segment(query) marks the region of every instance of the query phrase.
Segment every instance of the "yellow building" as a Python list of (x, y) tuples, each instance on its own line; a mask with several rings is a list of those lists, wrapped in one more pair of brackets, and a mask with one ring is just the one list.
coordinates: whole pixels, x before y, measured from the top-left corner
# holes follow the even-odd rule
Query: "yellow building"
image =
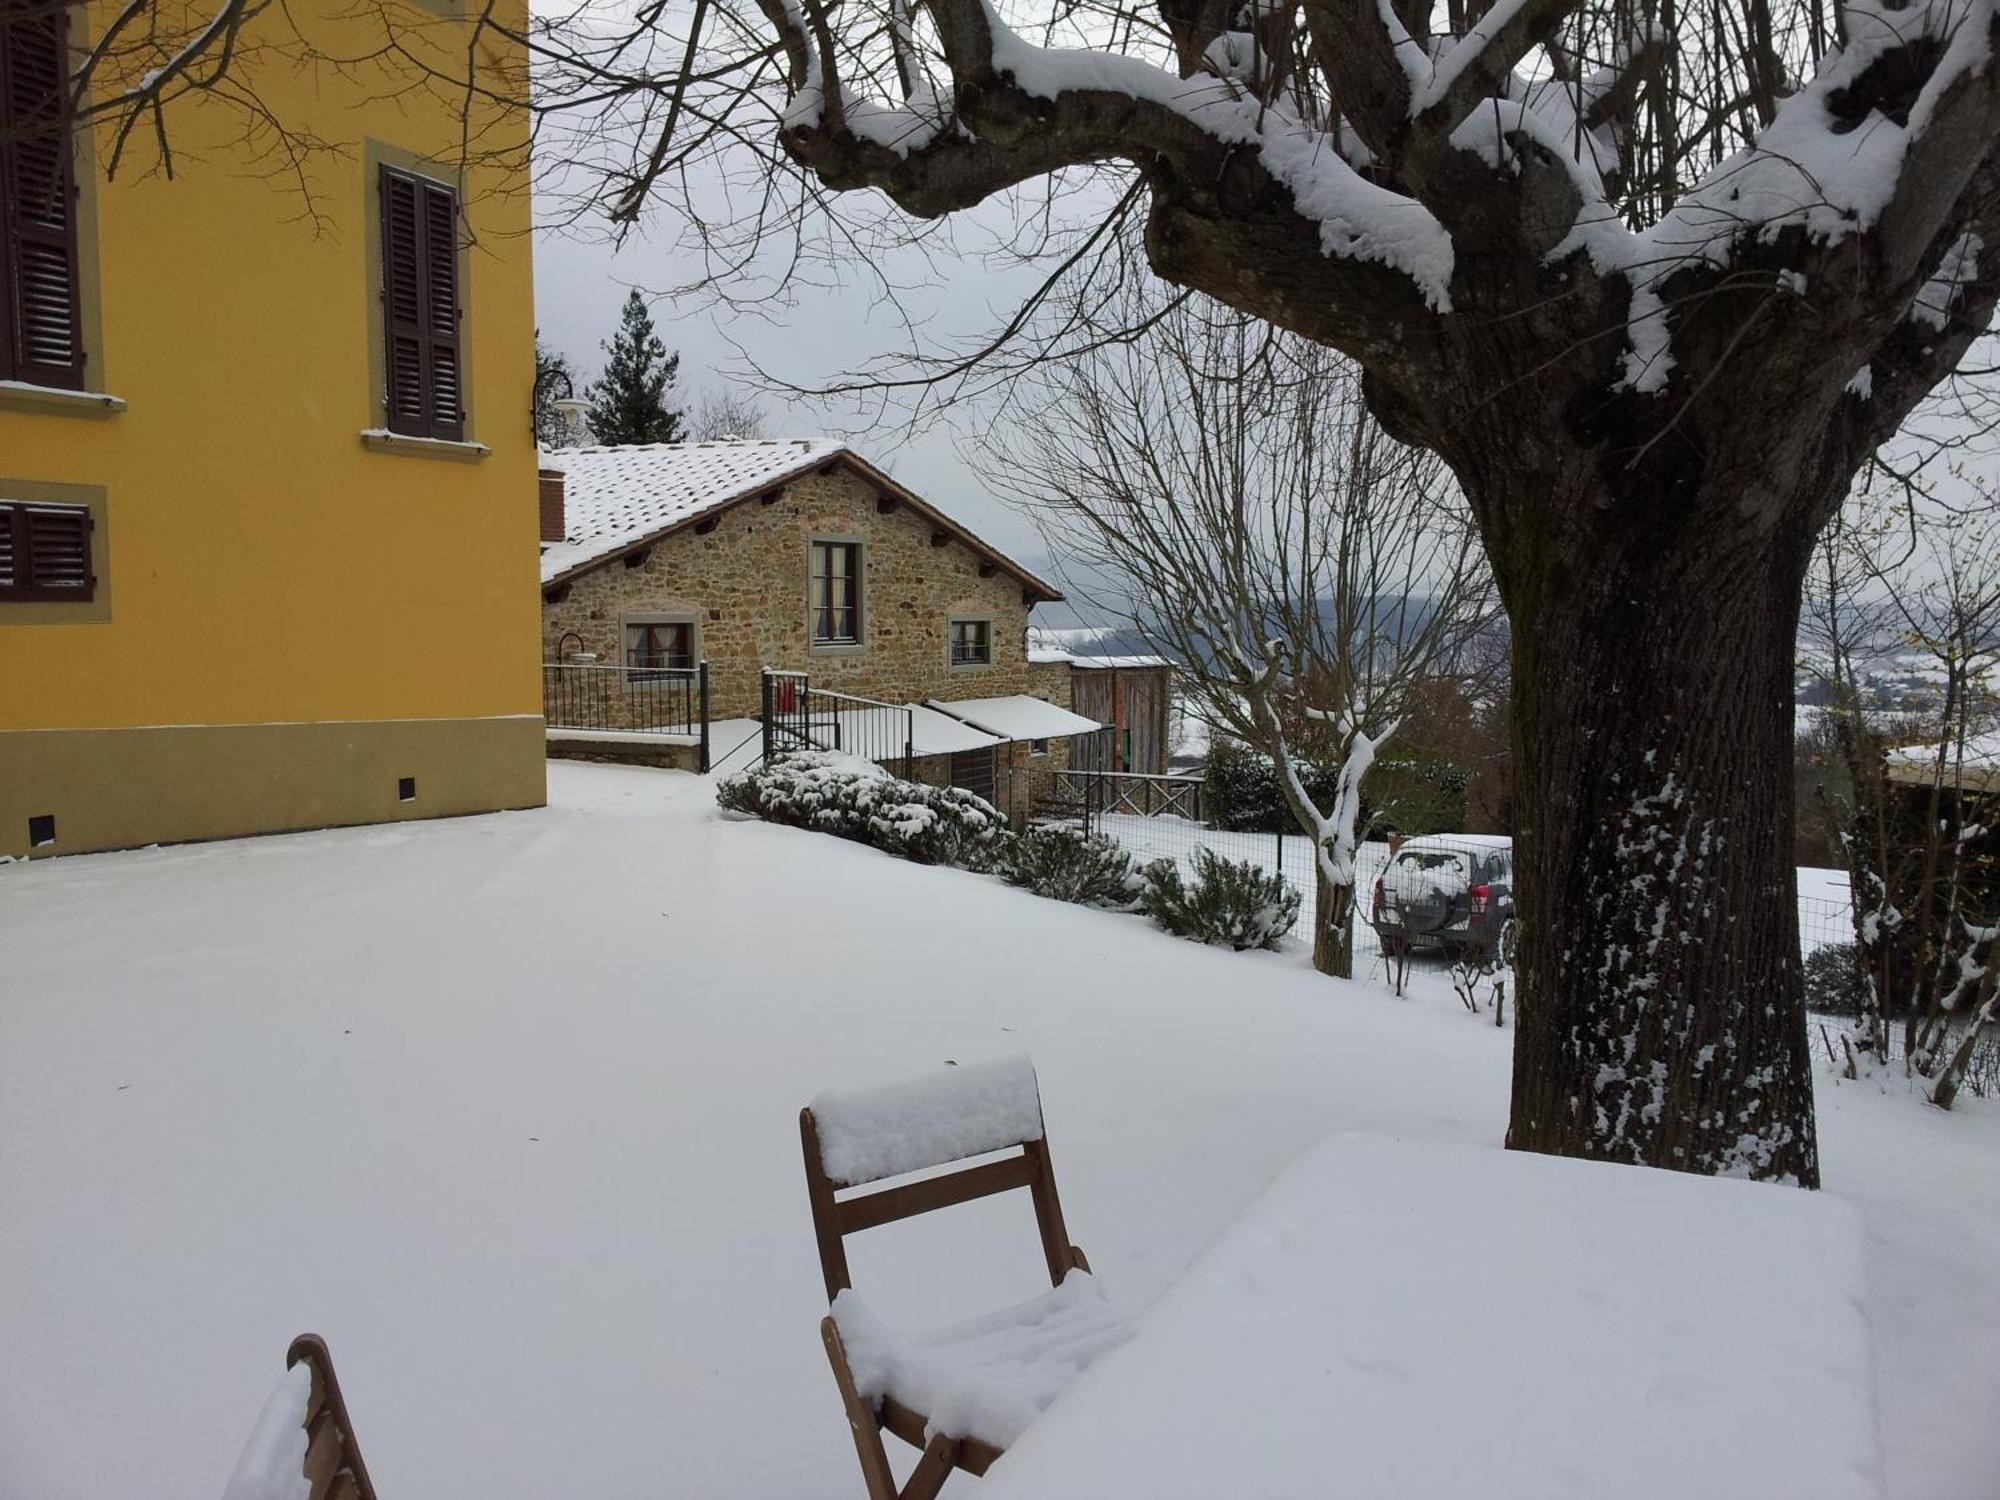
[[(420, 85), (427, 55), (461, 71), (469, 54), (496, 93), (520, 88), (519, 49), (447, 5), (384, 0), (379, 13), (338, 0), (251, 9), (221, 89), (169, 86), (163, 113), (172, 178), (147, 113), (108, 179), (121, 89), (157, 85), (165, 42), (121, 43), (93, 67), (81, 109), (63, 107), (56, 60), (73, 78), (119, 6), (0, 0), (0, 605), (0, 855), (43, 854), (534, 805), (544, 800), (532, 394), (533, 320), (524, 117), (512, 110), (461, 120), (462, 90)], [(216, 11), (206, 0), (182, 17), (184, 38)]]

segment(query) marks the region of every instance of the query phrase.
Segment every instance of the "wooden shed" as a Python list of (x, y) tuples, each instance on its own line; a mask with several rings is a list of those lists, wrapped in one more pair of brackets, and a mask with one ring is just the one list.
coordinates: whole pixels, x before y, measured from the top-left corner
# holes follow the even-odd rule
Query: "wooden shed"
[(1168, 772), (1173, 665), (1166, 658), (1155, 656), (1075, 656), (1070, 660), (1073, 711), (1112, 727), (1107, 735), (1077, 738), (1073, 752), (1077, 769), (1164, 775)]

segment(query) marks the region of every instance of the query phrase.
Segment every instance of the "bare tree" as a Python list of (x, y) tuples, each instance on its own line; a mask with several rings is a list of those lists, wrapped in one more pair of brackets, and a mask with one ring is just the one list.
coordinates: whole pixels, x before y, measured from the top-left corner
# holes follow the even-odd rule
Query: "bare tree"
[[(1197, 298), (1157, 310), (1144, 337), (1047, 372), (1020, 423), (988, 443), (991, 481), (1033, 516), (1073, 591), (1086, 592), (1179, 667), (1183, 690), (1205, 721), (1271, 759), (1289, 813), (1314, 847), (1318, 896), (1313, 962), (1324, 973), (1350, 977), (1362, 785), (1420, 681), (1449, 667), (1490, 615), (1490, 587), (1462, 501), (1436, 457), (1395, 443), (1365, 411), (1356, 370), (1332, 352)], [(1309, 784), (1313, 763), (1337, 767), (1332, 796), (1316, 796)]]
[[(1983, 486), (1964, 484), (1950, 502), (1892, 487), (1862, 492), (1821, 539), (1807, 595), (1802, 642), (1834, 691), (1828, 711), (1851, 787), (1831, 810), (1840, 828), (1854, 895), (1860, 1016), (1848, 1039), (1848, 1072), (1890, 1065), (1897, 1052), (1890, 1021), (1901, 1016), (1901, 1065), (1926, 1083), (1932, 1100), (1948, 1106), (1991, 1014), (1985, 1005), (2000, 879), (1990, 869), (1991, 816), (1980, 809), (1981, 760), (2000, 749), (2000, 508)], [(1885, 705), (1878, 676), (1902, 697)]]
[[(526, 103), (555, 145), (552, 198), (630, 224), (651, 211), (678, 222), (701, 278), (736, 284), (775, 259), (788, 277), (835, 260), (897, 291), (875, 248), (901, 225), (994, 204), (1004, 220), (989, 256), (1028, 260), (1048, 275), (996, 337), (914, 380), (989, 368), (1022, 335), (1030, 359), (1119, 336), (1070, 311), (1035, 322), (1056, 282), (1111, 300), (1144, 271), (1344, 353), (1362, 365), (1370, 410), (1397, 439), (1439, 453), (1468, 497), (1511, 620), (1522, 931), (1510, 1144), (1524, 1148), (1816, 1184), (1818, 1162), (1790, 867), (1792, 637), (1813, 540), (1871, 454), (1958, 371), (2000, 291), (2000, 71), (1989, 66), (1997, 0), (1754, 0), (1694, 8), (1656, 0), (1313, 0), (1296, 7), (1098, 0), (999, 11), (984, 0), (697, 0), (536, 18), (486, 6), (474, 22), (525, 38), (543, 89)], [(234, 1), (198, 20), (103, 105), (118, 122), (156, 123), (179, 95), (224, 87), (247, 8)], [(468, 116), (505, 90), (468, 80)], [(943, 232), (914, 229), (901, 242), (950, 250)], [(426, 87), (440, 65), (411, 62)]]
[(690, 439), (703, 442), (770, 437), (771, 419), (764, 406), (754, 397), (732, 387), (720, 386), (707, 389), (698, 398), (689, 416)]

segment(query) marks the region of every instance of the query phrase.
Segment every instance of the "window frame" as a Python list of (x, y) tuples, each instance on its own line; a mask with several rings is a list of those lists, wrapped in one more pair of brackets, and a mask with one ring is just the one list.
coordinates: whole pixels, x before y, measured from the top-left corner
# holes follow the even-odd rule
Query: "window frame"
[[(621, 617), (619, 624), (618, 655), (622, 683), (628, 687), (644, 683), (671, 680), (696, 673), (702, 660), (701, 622), (699, 614), (687, 612), (629, 614)], [(632, 661), (633, 653), (629, 643), (631, 631), (662, 628), (684, 629), (686, 633), (687, 666), (638, 666)]]
[[(995, 663), (995, 621), (993, 615), (972, 613), (967, 614), (955, 613), (948, 616), (946, 635), (946, 660), (948, 669), (954, 672), (976, 671), (991, 668)], [(983, 657), (961, 659), (958, 652), (958, 631), (961, 626), (977, 626), (981, 629), (984, 651)]]
[[(411, 152), (370, 137), (365, 152), (368, 264), (369, 425), (362, 433), (386, 435), (369, 445), (387, 451), (454, 457), (484, 457), (485, 449), (477, 441), (473, 363), (473, 281), (462, 175)], [(452, 344), (457, 388), (457, 422), (439, 418), (434, 360), (443, 337), (429, 327), (430, 286), (428, 272), (426, 192), (444, 193), (450, 204), (452, 251), (450, 260), (455, 308)], [(408, 181), (415, 186), (417, 304), (413, 323), (396, 324), (391, 307), (390, 185), (393, 178)], [(393, 394), (398, 338), (419, 340), (419, 383), (424, 417), (421, 423), (398, 412)]]
[[(807, 636), (810, 652), (832, 654), (866, 649), (868, 616), (866, 595), (867, 545), (865, 539), (856, 536), (816, 535), (809, 539), (806, 573)], [(835, 576), (830, 570), (822, 576), (819, 562), (824, 548), (829, 558), (835, 550), (844, 550), (851, 560), (847, 581), (852, 602), (845, 606), (820, 603), (818, 586), (823, 576), (831, 583)], [(819, 631), (822, 612), (836, 612), (843, 608), (851, 617), (851, 634), (822, 636)]]

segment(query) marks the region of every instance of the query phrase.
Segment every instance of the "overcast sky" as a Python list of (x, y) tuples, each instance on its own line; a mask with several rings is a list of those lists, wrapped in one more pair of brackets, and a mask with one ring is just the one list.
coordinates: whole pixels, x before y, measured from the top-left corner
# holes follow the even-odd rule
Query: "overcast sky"
[[(757, 367), (799, 385), (821, 385), (859, 374), (871, 357), (907, 350), (910, 331), (864, 285), (802, 292), (795, 306), (768, 309), (764, 315), (735, 314), (702, 298), (653, 301), (654, 318), (668, 350), (681, 354), (679, 389), (682, 404), (691, 405), (704, 388), (721, 384), (750, 388)], [(839, 435), (898, 480), (995, 544), (1030, 561), (1043, 550), (1030, 522), (993, 497), (957, 445), (979, 416), (969, 412), (955, 430), (936, 424), (911, 434), (900, 413), (849, 400), (813, 402), (759, 393), (774, 437)], [(585, 380), (596, 375), (629, 288), (650, 292), (689, 278), (673, 253), (635, 234), (616, 250), (603, 238), (544, 233), (536, 241), (537, 320), (543, 342), (566, 355)], [(904, 309), (924, 318), (926, 344), (991, 327), (1011, 288), (1027, 284), (1021, 275), (991, 271), (974, 260), (942, 268), (947, 283), (917, 287), (898, 298)]]

